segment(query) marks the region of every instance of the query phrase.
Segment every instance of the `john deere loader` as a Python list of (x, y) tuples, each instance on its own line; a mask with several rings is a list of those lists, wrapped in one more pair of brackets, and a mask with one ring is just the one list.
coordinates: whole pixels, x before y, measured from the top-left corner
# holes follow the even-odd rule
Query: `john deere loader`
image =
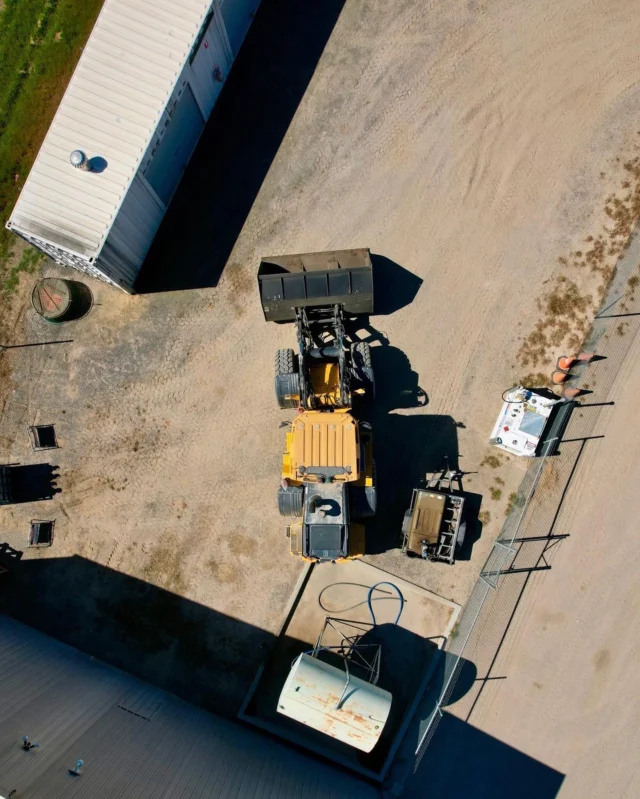
[(279, 350), (276, 357), (275, 390), (280, 408), (298, 408), (298, 414), (287, 433), (278, 503), (280, 515), (299, 518), (287, 528), (292, 553), (310, 561), (341, 561), (364, 555), (364, 526), (358, 522), (374, 514), (376, 509), (375, 470), (370, 426), (357, 421), (351, 412), (354, 396), (373, 394), (374, 380), (368, 343), (353, 340), (347, 332), (345, 322), (351, 318), (373, 312), (373, 286), (371, 261), (367, 249), (262, 258), (258, 275), (262, 305), (266, 321), (297, 323), (298, 354), (291, 349)]
[(265, 320), (277, 322), (296, 322), (298, 350), (284, 349), (277, 350), (275, 362), (275, 391), (280, 408), (299, 408), (311, 410), (352, 408), (354, 396), (374, 396), (374, 380), (369, 343), (353, 340), (347, 330), (347, 322), (354, 317), (373, 313), (373, 279), (369, 249), (351, 250), (269, 257), (261, 260), (258, 275), (260, 293)]
[(277, 496), (280, 515), (300, 518), (287, 528), (291, 553), (311, 561), (339, 561), (362, 556), (364, 552), (364, 527), (356, 522), (373, 515), (376, 509), (375, 466), (372, 455), (372, 438), (368, 426), (357, 422), (349, 412), (303, 411), (297, 415), (286, 435), (286, 443), (282, 466), (282, 481)]

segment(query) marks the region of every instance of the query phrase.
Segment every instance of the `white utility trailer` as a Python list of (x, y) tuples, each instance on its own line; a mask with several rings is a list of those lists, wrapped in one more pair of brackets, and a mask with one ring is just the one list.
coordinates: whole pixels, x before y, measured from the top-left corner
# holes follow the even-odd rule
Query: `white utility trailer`
[(567, 400), (556, 397), (547, 389), (533, 389), (517, 386), (503, 393), (503, 404), (488, 442), (499, 448), (514, 455), (529, 457), (553, 454), (557, 449), (563, 433), (568, 423), (571, 412), (576, 403), (571, 400)]

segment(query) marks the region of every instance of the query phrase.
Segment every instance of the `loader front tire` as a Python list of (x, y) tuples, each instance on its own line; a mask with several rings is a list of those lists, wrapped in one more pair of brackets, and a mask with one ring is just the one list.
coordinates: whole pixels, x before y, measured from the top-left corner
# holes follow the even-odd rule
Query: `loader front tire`
[(293, 349), (288, 348), (277, 350), (275, 360), (275, 392), (278, 405), (281, 409), (286, 409), (297, 408), (300, 403), (300, 389), (299, 374)]
[(366, 396), (373, 398), (375, 394), (375, 380), (372, 361), (370, 345), (366, 342), (357, 342), (352, 345), (351, 353), (354, 376), (357, 384), (361, 387), (365, 389)]

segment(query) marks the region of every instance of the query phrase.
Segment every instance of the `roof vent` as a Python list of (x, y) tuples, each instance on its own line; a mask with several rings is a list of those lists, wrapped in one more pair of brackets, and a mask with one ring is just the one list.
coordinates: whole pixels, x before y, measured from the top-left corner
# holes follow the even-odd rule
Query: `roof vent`
[(80, 150), (73, 150), (70, 155), (70, 162), (75, 168), (80, 169), (86, 171), (91, 171), (91, 167), (90, 162), (87, 158), (84, 152)]

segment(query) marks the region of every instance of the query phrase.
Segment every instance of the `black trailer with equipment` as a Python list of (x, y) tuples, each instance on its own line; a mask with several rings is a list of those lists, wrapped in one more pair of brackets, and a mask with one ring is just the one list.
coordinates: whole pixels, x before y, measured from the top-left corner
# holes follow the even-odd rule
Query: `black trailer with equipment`
[(453, 488), (453, 482), (459, 479), (461, 473), (450, 470), (447, 462), (441, 473), (425, 477), (424, 486), (413, 490), (410, 507), (405, 513), (402, 528), (402, 552), (411, 557), (420, 557), (426, 560), (454, 563), (456, 551), (462, 546), (466, 534), (465, 498)]

